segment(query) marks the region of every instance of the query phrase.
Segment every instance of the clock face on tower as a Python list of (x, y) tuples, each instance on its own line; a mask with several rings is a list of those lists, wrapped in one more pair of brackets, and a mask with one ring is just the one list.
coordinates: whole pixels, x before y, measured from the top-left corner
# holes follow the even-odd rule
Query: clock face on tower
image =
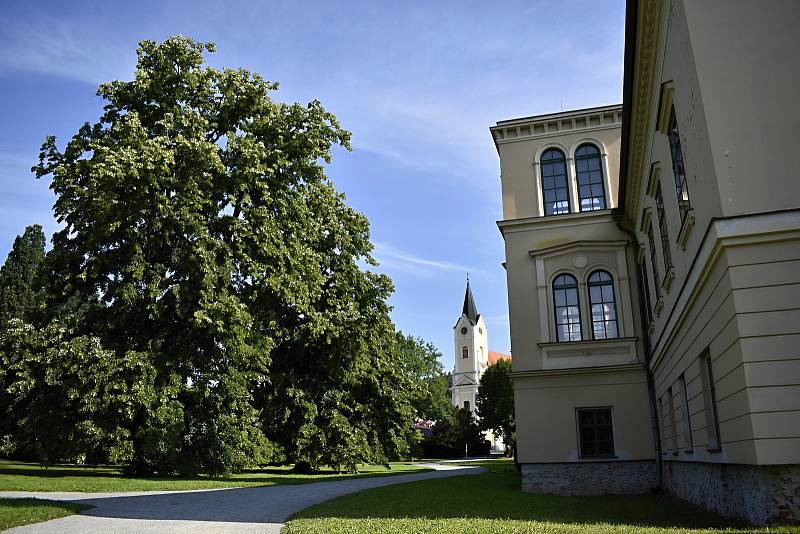
[(468, 330), (466, 327), (462, 327), (461, 329), (461, 333), (462, 335), (466, 335)]

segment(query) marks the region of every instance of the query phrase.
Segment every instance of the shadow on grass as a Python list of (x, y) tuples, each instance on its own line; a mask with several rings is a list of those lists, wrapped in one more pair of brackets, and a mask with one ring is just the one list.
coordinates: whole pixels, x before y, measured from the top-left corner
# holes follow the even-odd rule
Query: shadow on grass
[(74, 514), (92, 508), (88, 505), (31, 498), (8, 499), (0, 497), (0, 531), (14, 527), (49, 520)]
[[(146, 520), (180, 520), (259, 524), (279, 524), (287, 520), (291, 514), (312, 505), (343, 495), (388, 484), (398, 484), (431, 477), (442, 477), (463, 474), (475, 469), (460, 469), (456, 471), (438, 471), (418, 473), (403, 472), (391, 477), (370, 476), (366, 477), (352, 477), (339, 481), (328, 478), (320, 480), (308, 480), (311, 484), (276, 485), (268, 487), (224, 488), (164, 493), (158, 492), (142, 492), (137, 494), (81, 495), (76, 493), (58, 494), (56, 498), (91, 506), (83, 515), (97, 517)], [(16, 497), (29, 496), (21, 491), (5, 495)]]
[[(303, 484), (322, 481), (336, 481), (349, 479), (412, 473), (425, 471), (425, 469), (382, 470), (374, 467), (354, 474), (340, 472), (330, 469), (322, 469), (309, 474), (294, 473), (287, 467), (266, 468), (249, 470), (227, 476), (210, 476), (206, 475), (186, 476), (130, 476), (113, 467), (55, 466), (46, 468), (34, 463), (0, 461), (0, 476), (19, 477), (26, 479), (103, 479), (117, 481), (121, 484), (108, 490), (99, 489), (94, 491), (128, 491), (124, 486), (127, 481), (136, 486), (137, 481), (150, 482), (164, 482), (170, 485), (179, 485), (183, 482), (187, 483), (198, 482), (198, 487), (189, 485), (184, 488), (169, 486), (164, 490), (183, 489), (202, 489), (202, 483), (219, 483), (219, 487), (235, 487), (240, 484), (246, 486), (264, 486), (294, 484)], [(0, 479), (0, 490), (16, 490), (12, 481), (5, 482)], [(136, 491), (137, 487), (132, 487), (130, 491)], [(24, 491), (28, 488), (19, 488)]]
[(453, 519), (472, 519), (534, 521), (568, 524), (592, 524), (603, 523), (622, 526), (674, 529), (746, 529), (740, 532), (754, 532), (744, 524), (729, 521), (700, 507), (664, 494), (654, 495), (574, 497), (522, 493), (520, 476), (511, 462), (496, 460), (478, 464), (488, 469), (486, 473), (477, 476), (428, 480), (404, 485), (381, 488), (339, 498), (304, 510), (295, 515), (291, 519), (421, 519), (430, 520)]

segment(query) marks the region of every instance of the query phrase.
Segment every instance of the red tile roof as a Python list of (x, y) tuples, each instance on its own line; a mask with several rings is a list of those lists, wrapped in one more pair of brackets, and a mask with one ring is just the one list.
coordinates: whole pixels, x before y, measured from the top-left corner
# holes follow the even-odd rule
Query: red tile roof
[(506, 354), (497, 352), (489, 351), (488, 354), (488, 359), (489, 365), (495, 364), (498, 361), (502, 359), (505, 360), (511, 360), (512, 356), (510, 354)]

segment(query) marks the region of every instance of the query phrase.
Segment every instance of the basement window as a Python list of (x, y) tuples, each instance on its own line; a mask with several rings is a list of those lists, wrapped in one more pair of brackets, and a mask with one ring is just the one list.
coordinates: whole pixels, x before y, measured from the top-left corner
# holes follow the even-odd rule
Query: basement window
[(579, 434), (580, 458), (613, 458), (615, 453), (614, 448), (612, 418), (612, 408), (580, 408), (576, 410)]

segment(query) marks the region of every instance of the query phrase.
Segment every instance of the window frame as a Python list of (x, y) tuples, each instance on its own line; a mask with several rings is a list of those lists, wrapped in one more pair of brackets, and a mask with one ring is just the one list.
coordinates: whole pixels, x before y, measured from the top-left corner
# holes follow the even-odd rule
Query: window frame
[[(612, 459), (617, 457), (615, 443), (614, 419), (613, 408), (610, 406), (601, 406), (599, 407), (577, 407), (575, 411), (578, 451), (580, 459)], [(602, 411), (608, 413), (608, 425), (610, 433), (610, 437), (611, 453), (606, 453), (586, 454), (584, 451), (584, 426), (581, 421), (581, 413), (586, 412), (595, 412), (594, 422), (592, 426), (595, 432), (594, 445), (596, 446), (601, 442), (597, 438), (597, 430), (600, 425), (596, 423), (596, 413)]]
[(468, 346), (464, 345), (461, 350), (462, 355), (462, 359), (468, 359), (469, 357), (469, 350)]
[(685, 372), (678, 377), (678, 384), (681, 391), (682, 401), (682, 417), (683, 419), (682, 430), (684, 434), (684, 438), (683, 449), (685, 453), (693, 453), (694, 451), (690, 413), (689, 409), (687, 388)]
[[(570, 194), (570, 175), (568, 167), (568, 160), (564, 151), (557, 147), (552, 146), (545, 149), (539, 157), (539, 172), (541, 181), (540, 188), (544, 216), (549, 216), (562, 215), (572, 213), (572, 208)], [(563, 189), (566, 195), (566, 211), (559, 210), (548, 214), (548, 202), (546, 198), (546, 191), (555, 191), (556, 200), (552, 203), (559, 204), (564, 201), (557, 198), (558, 194), (557, 191)], [(555, 186), (556, 180), (562, 175), (554, 173), (545, 177), (545, 165), (554, 165), (560, 161), (563, 166), (563, 187)], [(553, 179), (554, 187), (550, 188), (545, 188), (545, 181), (548, 177)], [(556, 153), (560, 154), (561, 158), (552, 158), (545, 160), (545, 156), (552, 153)]]
[(653, 284), (655, 292), (655, 297), (656, 305), (661, 297), (661, 281), (656, 250), (655, 245), (655, 241), (652, 222), (648, 226), (646, 233), (648, 241), (649, 252), (651, 268), (653, 276)]
[[(556, 342), (574, 342), (583, 341), (582, 328), (582, 316), (580, 298), (580, 289), (577, 278), (569, 272), (562, 272), (553, 277), (551, 284), (551, 294), (553, 301), (553, 312), (555, 331), (555, 338)], [(577, 322), (573, 322), (569, 321), (564, 323), (559, 322), (559, 308), (567, 309), (575, 306), (577, 310), (578, 318)], [(574, 306), (568, 304), (567, 296), (565, 293), (565, 305), (559, 307), (556, 296), (556, 291), (562, 290), (566, 291), (574, 288), (576, 303)], [(563, 277), (568, 277), (574, 282), (574, 286), (570, 285), (559, 287), (556, 286), (558, 280)], [(561, 325), (570, 325), (569, 329), (569, 339), (561, 339), (560, 328), (558, 327)], [(571, 339), (573, 338), (571, 325), (578, 324), (578, 339)]]
[[(592, 340), (617, 339), (621, 337), (618, 310), (616, 305), (617, 297), (613, 274), (601, 268), (591, 271), (587, 279), (587, 292), (591, 330)], [(594, 312), (593, 307), (595, 304), (592, 298), (592, 287), (601, 287), (601, 301), (597, 305), (606, 305), (609, 303), (603, 300), (602, 291), (602, 286), (610, 286), (612, 299), (611, 303), (614, 314), (613, 324), (614, 323), (616, 332), (616, 336), (608, 336), (606, 323), (612, 322), (607, 320), (597, 321), (594, 320)], [(605, 337), (595, 337), (595, 323), (603, 323), (603, 330), (607, 332)], [(590, 279), (597, 274), (603, 274), (607, 276), (608, 280), (598, 282), (594, 282)]]
[(722, 452), (722, 442), (720, 432), (718, 412), (712, 361), (709, 349), (705, 349), (699, 358), (701, 367), (701, 377), (703, 388), (704, 406), (706, 421), (706, 429), (708, 438), (707, 443), (707, 452), (712, 453)]
[(683, 152), (674, 104), (671, 107), (666, 133), (670, 149), (673, 173), (675, 183), (679, 214), (682, 226), (692, 208), (689, 194), (688, 185), (685, 169), (685, 160)]
[(664, 260), (665, 273), (669, 272), (673, 267), (670, 245), (669, 239), (668, 224), (663, 200), (663, 196), (660, 183), (656, 184), (655, 199), (656, 213), (661, 244), (663, 262)]
[[(608, 201), (606, 193), (602, 151), (594, 142), (583, 142), (575, 150), (574, 160), (575, 170), (575, 183), (577, 194), (577, 207), (579, 212), (586, 212), (599, 211), (608, 209)], [(596, 158), (599, 168), (595, 170), (600, 173), (600, 180), (597, 184), (590, 181), (587, 185), (591, 190), (594, 186), (599, 185), (601, 190), (602, 206), (597, 208), (584, 209), (582, 202), (583, 198), (590, 199), (598, 198), (595, 194), (584, 198), (581, 194), (581, 175), (595, 172), (591, 168), (584, 171), (579, 170), (579, 161), (588, 161)], [(587, 147), (593, 148), (596, 152), (589, 155), (578, 155), (579, 150)]]

